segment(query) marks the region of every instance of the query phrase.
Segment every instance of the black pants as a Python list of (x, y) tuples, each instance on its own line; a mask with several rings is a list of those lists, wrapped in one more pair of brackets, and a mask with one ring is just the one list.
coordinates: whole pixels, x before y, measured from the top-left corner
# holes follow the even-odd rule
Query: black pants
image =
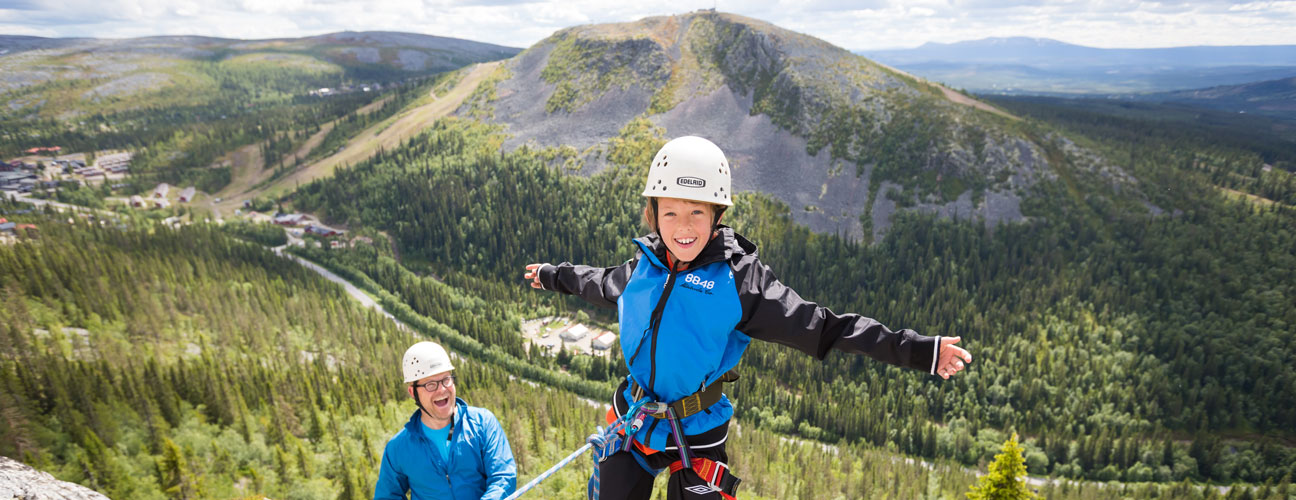
[[(600, 464), (600, 500), (648, 500), (653, 490), (654, 477), (641, 466), (632, 454), (638, 455), (652, 468), (666, 469), (679, 458), (672, 435), (668, 445), (671, 449), (644, 456), (633, 446), (629, 452), (618, 452)], [(706, 482), (689, 468), (671, 475), (667, 488), (667, 499), (672, 500), (719, 500), (723, 498), (719, 493), (712, 491)], [(688, 436), (686, 440), (691, 443), (719, 443), (712, 446), (691, 449), (692, 456), (728, 463), (724, 440), (727, 436), (728, 422), (697, 436)]]

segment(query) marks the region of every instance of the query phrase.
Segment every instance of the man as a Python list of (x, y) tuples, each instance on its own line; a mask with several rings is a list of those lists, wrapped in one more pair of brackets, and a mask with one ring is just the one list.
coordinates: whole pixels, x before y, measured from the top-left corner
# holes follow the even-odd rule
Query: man
[(456, 396), (454, 368), (446, 351), (439, 344), (424, 341), (411, 346), (404, 354), (402, 366), (407, 392), (419, 407), (402, 430), (387, 443), (374, 496), (375, 500), (405, 499), (408, 492), (412, 499), (502, 500), (516, 489), (516, 465), (506, 437), (496, 417), (488, 410), (469, 406)]

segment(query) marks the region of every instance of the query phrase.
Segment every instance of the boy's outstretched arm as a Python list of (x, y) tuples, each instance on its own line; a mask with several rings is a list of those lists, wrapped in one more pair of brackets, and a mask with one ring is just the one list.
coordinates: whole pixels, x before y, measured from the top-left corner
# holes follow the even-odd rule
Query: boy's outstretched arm
[(790, 346), (822, 360), (831, 349), (868, 356), (887, 363), (919, 370), (947, 378), (963, 368), (972, 358), (966, 351), (953, 345), (959, 338), (945, 338), (920, 335), (912, 330), (893, 331), (874, 319), (855, 314), (837, 314), (826, 308), (802, 299), (795, 291), (781, 283), (770, 269), (753, 258), (744, 260), (734, 267), (743, 314), (737, 329), (753, 338)]
[(531, 287), (559, 292), (580, 297), (594, 305), (607, 308), (616, 308), (618, 299), (628, 282), (637, 261), (632, 259), (619, 266), (603, 268), (572, 264), (565, 262), (557, 265), (536, 263), (526, 265), (525, 279), (529, 280)]

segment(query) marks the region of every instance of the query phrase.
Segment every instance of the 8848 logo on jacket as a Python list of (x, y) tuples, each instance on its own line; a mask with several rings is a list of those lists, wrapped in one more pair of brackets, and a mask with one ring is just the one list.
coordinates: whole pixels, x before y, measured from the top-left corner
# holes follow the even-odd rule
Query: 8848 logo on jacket
[(715, 285), (715, 281), (711, 280), (705, 280), (696, 274), (689, 273), (684, 279), (684, 283), (681, 287), (709, 295), (713, 292), (711, 292)]

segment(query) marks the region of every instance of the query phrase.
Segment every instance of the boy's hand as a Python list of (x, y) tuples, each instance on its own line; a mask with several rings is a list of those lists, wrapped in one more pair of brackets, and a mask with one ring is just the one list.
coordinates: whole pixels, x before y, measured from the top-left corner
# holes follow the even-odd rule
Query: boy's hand
[(533, 288), (540, 289), (544, 288), (540, 282), (539, 273), (539, 268), (545, 264), (535, 263), (524, 266), (527, 271), (524, 275), (524, 279), (531, 280), (530, 285)]
[(936, 374), (940, 376), (944, 379), (947, 379), (965, 368), (965, 363), (969, 363), (973, 360), (969, 352), (953, 344), (961, 341), (961, 337), (942, 337), (940, 341), (941, 345), (939, 349), (939, 358), (936, 365)]

